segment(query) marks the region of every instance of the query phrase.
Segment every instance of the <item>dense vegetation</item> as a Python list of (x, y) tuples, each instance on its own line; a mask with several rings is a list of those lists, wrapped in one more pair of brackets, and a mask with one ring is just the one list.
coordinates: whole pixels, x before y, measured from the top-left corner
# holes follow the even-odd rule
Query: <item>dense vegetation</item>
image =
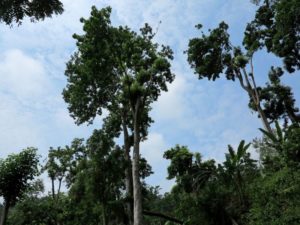
[[(169, 162), (168, 179), (175, 179), (176, 183), (170, 192), (161, 194), (158, 188), (147, 185), (144, 179), (153, 173), (147, 159), (140, 157), (140, 143), (147, 139), (148, 129), (153, 121), (149, 115), (152, 103), (158, 99), (162, 91), (167, 91), (167, 84), (172, 82), (175, 76), (171, 70), (172, 51), (170, 47), (155, 43), (152, 28), (147, 24), (136, 33), (126, 26), (113, 27), (110, 18), (111, 8), (98, 9), (93, 6), (90, 18), (80, 20), (83, 24), (83, 34), (73, 36), (76, 41), (77, 51), (72, 55), (65, 72), (68, 82), (63, 92), (70, 114), (75, 120), (77, 124), (90, 123), (105, 110), (109, 113), (104, 120), (102, 128), (95, 130), (89, 140), (75, 139), (68, 146), (49, 149), (47, 160), (43, 165), (39, 165), (39, 157), (34, 148), (29, 148), (0, 161), (0, 194), (3, 198), (1, 224), (18, 225), (161, 225), (183, 224), (188, 225), (284, 225), (300, 225), (300, 114), (291, 88), (282, 84), (281, 79), (285, 72), (293, 73), (300, 69), (300, 0), (266, 0), (253, 2), (259, 6), (255, 17), (246, 27), (242, 46), (233, 46), (230, 41), (229, 27), (224, 21), (218, 27), (190, 40), (186, 53), (189, 64), (200, 79), (216, 80), (222, 76), (229, 80), (236, 81), (249, 97), (249, 108), (257, 113), (262, 122), (261, 137), (248, 144), (243, 139), (236, 149), (229, 145), (224, 162), (218, 164), (214, 159), (203, 160), (201, 153), (192, 153), (187, 146), (177, 145), (165, 151), (164, 156)], [(15, 22), (20, 23), (25, 15), (39, 20), (54, 13), (62, 13), (62, 6), (59, 1), (53, 1), (53, 6), (38, 5), (36, 1), (23, 1), (19, 6), (13, 1), (4, 1), (0, 6), (0, 20), (8, 24)], [(253, 59), (256, 52), (266, 50), (283, 60), (283, 66), (270, 64), (269, 81), (265, 86), (257, 86), (255, 78)], [(43, 172), (47, 174), (51, 182), (51, 190), (48, 194), (44, 193), (44, 183), (36, 177)], [(252, 158), (249, 152), (251, 144), (259, 154), (259, 159)], [(67, 187), (67, 192), (62, 191), (63, 184)], [(201, 31), (202, 24), (195, 27)], [(34, 8), (35, 4), (41, 8)]]

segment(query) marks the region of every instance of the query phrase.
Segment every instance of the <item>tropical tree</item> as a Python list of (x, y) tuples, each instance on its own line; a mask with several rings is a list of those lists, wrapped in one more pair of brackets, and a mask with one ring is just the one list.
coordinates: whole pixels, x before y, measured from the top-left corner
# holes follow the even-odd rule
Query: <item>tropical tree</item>
[[(261, 118), (264, 128), (270, 132), (272, 132), (269, 122), (261, 105), (261, 101), (255, 79), (252, 59), (254, 52), (249, 50), (245, 55), (240, 47), (235, 47), (230, 43), (228, 29), (228, 25), (224, 22), (220, 23), (218, 28), (211, 30), (209, 35), (202, 34), (200, 38), (191, 39), (189, 43), (189, 48), (187, 51), (188, 57), (188, 61), (193, 69), (195, 69), (195, 73), (199, 75), (199, 79), (207, 78), (209, 80), (214, 80), (220, 77), (224, 72), (226, 79), (234, 81), (238, 80), (242, 88), (246, 91), (253, 103), (253, 105)], [(202, 25), (197, 25), (198, 30), (202, 28)], [(247, 65), (250, 65), (250, 71), (247, 71)]]
[(237, 191), (239, 198), (239, 204), (243, 207), (248, 207), (248, 202), (246, 196), (246, 191), (245, 191), (247, 183), (246, 180), (248, 181), (252, 180), (256, 177), (257, 169), (256, 160), (250, 159), (250, 153), (247, 151), (250, 146), (250, 143), (245, 145), (245, 141), (244, 140), (240, 142), (236, 152), (230, 144), (228, 147), (229, 154), (228, 152), (225, 156), (227, 158), (223, 164), (222, 174), (223, 173), (225, 178), (224, 182), (232, 182)]
[[(58, 200), (60, 193), (63, 180), (67, 186), (71, 186), (70, 185), (75, 174), (77, 165), (80, 159), (85, 157), (86, 153), (85, 147), (83, 143), (84, 139), (74, 139), (69, 147), (68, 145), (63, 148), (59, 147), (55, 149), (52, 147), (50, 147), (46, 164), (43, 168), (44, 171), (47, 171), (48, 176), (51, 180), (52, 192), (52, 198)], [(55, 181), (58, 181), (58, 186), (59, 187), (55, 188)]]
[[(299, 42), (300, 38), (299, 33), (299, 18), (300, 6), (299, 1), (277, 0), (264, 0), (262, 4), (257, 11), (255, 18), (252, 22), (247, 25), (243, 42), (243, 48), (238, 46), (233, 46), (228, 32), (228, 25), (224, 22), (220, 23), (218, 28), (209, 31), (209, 35), (203, 34), (198, 38), (194, 38), (190, 40), (188, 49), (186, 52), (188, 56), (188, 61), (200, 79), (206, 78), (209, 80), (215, 80), (224, 74), (225, 78), (233, 81), (238, 80), (241, 87), (246, 91), (250, 98), (249, 106), (256, 111), (257, 111), (265, 130), (272, 132), (270, 123), (274, 121), (274, 116), (288, 117), (292, 122), (299, 121), (300, 115), (297, 114), (298, 110), (295, 106), (295, 99), (290, 88), (280, 84), (280, 78), (283, 74), (283, 70), (279, 67), (275, 68), (271, 66), (270, 77), (270, 82), (266, 88), (259, 87), (256, 82), (256, 75), (254, 69), (253, 58), (255, 53), (265, 47), (267, 50), (284, 59), (284, 67), (289, 72), (293, 72), (299, 68)], [(197, 25), (198, 30), (202, 28), (202, 25)], [(257, 4), (262, 1), (256, 1)]]
[(112, 27), (110, 20), (111, 8), (106, 8), (98, 10), (93, 6), (90, 19), (80, 19), (84, 24), (84, 35), (73, 35), (77, 41), (78, 51), (72, 57), (70, 61), (67, 65), (66, 75), (68, 78), (68, 84), (63, 93), (65, 101), (69, 104), (69, 111), (79, 124), (85, 122), (92, 122), (96, 115), (101, 114), (103, 109), (110, 110), (110, 106), (117, 106), (127, 112), (129, 117), (132, 122), (133, 138), (133, 155), (132, 166), (134, 210), (134, 225), (142, 224), (142, 209), (141, 186), (139, 176), (140, 149), (141, 135), (143, 121), (147, 121), (149, 108), (151, 103), (156, 100), (162, 91), (167, 91), (167, 83), (173, 81), (174, 77), (170, 70), (170, 65), (169, 60), (172, 59), (172, 52), (169, 47), (163, 46), (159, 49), (159, 45), (152, 42), (154, 35), (150, 26), (146, 24), (141, 30), (141, 34), (132, 31), (127, 27)]
[(2, 196), (4, 200), (4, 205), (0, 224), (3, 225), (6, 223), (7, 216), (9, 208), (17, 202), (22, 196), (26, 191), (30, 185), (29, 181), (33, 180), (35, 176), (39, 174), (38, 166), (39, 158), (36, 153), (38, 149), (32, 148), (27, 148), (18, 154), (14, 154), (10, 155), (5, 159), (0, 159), (0, 196)]

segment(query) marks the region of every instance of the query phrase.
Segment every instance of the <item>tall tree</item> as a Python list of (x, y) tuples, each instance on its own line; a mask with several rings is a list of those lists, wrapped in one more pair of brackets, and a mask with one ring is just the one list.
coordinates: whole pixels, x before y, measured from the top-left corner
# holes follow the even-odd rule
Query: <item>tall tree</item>
[(45, 19), (46, 17), (50, 17), (54, 14), (61, 14), (63, 11), (63, 3), (59, 0), (1, 0), (0, 5), (0, 22), (3, 22), (10, 26), (13, 23), (21, 24), (25, 17), (29, 17), (31, 21), (36, 21)]
[[(246, 91), (253, 103), (253, 105), (258, 112), (263, 124), (264, 128), (270, 132), (272, 132), (269, 122), (261, 105), (261, 100), (258, 91), (255, 79), (253, 66), (252, 62), (253, 52), (249, 51), (246, 54), (242, 52), (241, 48), (232, 46), (229, 39), (230, 36), (227, 31), (229, 26), (224, 22), (220, 23), (218, 28), (211, 30), (209, 35), (205, 35), (202, 31), (202, 37), (191, 39), (189, 43), (189, 47), (187, 51), (188, 57), (188, 61), (193, 69), (195, 70), (195, 73), (199, 75), (199, 79), (207, 78), (209, 80), (214, 80), (220, 77), (224, 73), (227, 79), (233, 81), (238, 80), (242, 88)], [(202, 25), (197, 25), (197, 29), (201, 29)], [(247, 71), (247, 65), (250, 66), (250, 71)]]
[(140, 149), (141, 135), (141, 126), (144, 114), (147, 110), (152, 102), (156, 100), (162, 91), (167, 91), (167, 83), (173, 81), (174, 77), (170, 70), (170, 64), (169, 60), (172, 59), (172, 52), (169, 47), (163, 46), (159, 49), (159, 45), (153, 42), (154, 35), (150, 26), (146, 24), (141, 30), (141, 34), (132, 31), (127, 27), (112, 27), (110, 20), (111, 8), (105, 8), (99, 11), (93, 6), (90, 19), (80, 19), (84, 24), (84, 35), (73, 35), (77, 41), (78, 51), (72, 57), (70, 61), (67, 65), (66, 75), (68, 78), (68, 84), (63, 93), (65, 101), (69, 104), (69, 111), (79, 124), (85, 122), (92, 122), (95, 116), (101, 114), (103, 109), (110, 109), (110, 105), (117, 105), (118, 107), (126, 109), (132, 122), (133, 132), (133, 156), (132, 165), (133, 187), (134, 211), (134, 224), (138, 225), (142, 224), (142, 209), (141, 186), (139, 175)]
[[(294, 104), (295, 101), (290, 88), (279, 83), (279, 78), (283, 73), (282, 68), (275, 68), (271, 67), (270, 76), (270, 82), (266, 88), (258, 87), (256, 83), (256, 76), (253, 63), (253, 58), (255, 53), (265, 47), (268, 51), (283, 59), (285, 69), (291, 73), (300, 68), (299, 46), (300, 42), (300, 30), (299, 21), (300, 3), (296, 0), (265, 0), (263, 1), (252, 1), (260, 5), (253, 21), (247, 25), (244, 36), (243, 44), (243, 48), (232, 45), (228, 32), (228, 25), (222, 21), (217, 29), (209, 30), (209, 35), (203, 34), (198, 38), (194, 38), (190, 40), (187, 52), (188, 56), (188, 61), (197, 74), (199, 75), (199, 79), (206, 78), (210, 80), (215, 80), (224, 74), (228, 80), (238, 80), (242, 88), (246, 91), (250, 98), (250, 104), (251, 108), (258, 112), (260, 118), (265, 129), (272, 133), (270, 123), (274, 120), (274, 116), (278, 116), (275, 119), (286, 116), (293, 122), (299, 121), (300, 116), (297, 114), (298, 110)], [(202, 25), (197, 25), (198, 30), (202, 28)], [(270, 110), (275, 110), (275, 112), (270, 112)], [(282, 99), (283, 94), (285, 99)]]
[(38, 165), (39, 160), (36, 154), (37, 149), (33, 148), (28, 148), (17, 154), (9, 155), (5, 160), (1, 159), (0, 162), (0, 196), (2, 196), (4, 200), (4, 205), (0, 224), (5, 225), (9, 208), (17, 202), (19, 198), (21, 198), (23, 194), (29, 186), (29, 181), (34, 179), (34, 177), (39, 174)]
[[(132, 120), (130, 116), (130, 110), (126, 109), (125, 104), (122, 104), (122, 107), (120, 107), (116, 104), (109, 106), (109, 114), (104, 120), (103, 127), (103, 131), (108, 135), (113, 138), (120, 137), (120, 133), (123, 133), (123, 142), (124, 140), (123, 148), (125, 164), (125, 178), (126, 200), (126, 210), (128, 218), (128, 224), (133, 224), (133, 192), (132, 169), (132, 165), (131, 160), (130, 151), (133, 145), (133, 127)], [(152, 121), (148, 114), (150, 107), (146, 107), (141, 117), (141, 141), (147, 137), (147, 130), (150, 125)]]

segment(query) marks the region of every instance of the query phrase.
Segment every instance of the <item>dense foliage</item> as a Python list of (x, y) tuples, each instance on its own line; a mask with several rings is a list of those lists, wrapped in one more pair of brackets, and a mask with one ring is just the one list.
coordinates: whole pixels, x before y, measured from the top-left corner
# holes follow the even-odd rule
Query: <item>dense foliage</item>
[(63, 11), (63, 5), (61, 1), (57, 0), (52, 0), (48, 1), (44, 0), (1, 0), (0, 5), (0, 21), (12, 26), (13, 23), (21, 24), (25, 17), (29, 17), (31, 21), (43, 20), (47, 17), (51, 17), (54, 14), (61, 14)]

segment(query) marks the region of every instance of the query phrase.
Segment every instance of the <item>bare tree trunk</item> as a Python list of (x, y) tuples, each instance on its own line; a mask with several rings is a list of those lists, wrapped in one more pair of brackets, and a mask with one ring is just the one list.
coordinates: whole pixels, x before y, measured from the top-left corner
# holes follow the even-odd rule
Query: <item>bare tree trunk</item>
[(5, 200), (4, 203), (2, 214), (1, 221), (0, 220), (0, 225), (5, 225), (6, 223), (8, 212), (10, 206), (10, 202), (9, 200)]
[(133, 183), (132, 176), (132, 168), (130, 154), (130, 143), (129, 136), (127, 128), (125, 121), (126, 119), (126, 115), (124, 115), (122, 121), (123, 130), (124, 136), (124, 157), (127, 165), (125, 169), (125, 184), (127, 201), (126, 204), (126, 213), (128, 217), (128, 223), (129, 225), (133, 225), (133, 186), (132, 181)]
[[(252, 80), (252, 84), (251, 84), (247, 73), (245, 68), (244, 67), (242, 71), (244, 75), (244, 79), (243, 77), (241, 73), (238, 70), (236, 74), (239, 80), (241, 86), (249, 95), (252, 99), (258, 112), (262, 122), (265, 129), (266, 130), (271, 133), (273, 132), (266, 116), (260, 104), (261, 102), (260, 98), (256, 85), (253, 68), (252, 62), (251, 60), (251, 65), (252, 71), (250, 76)], [(245, 79), (246, 83), (244, 83), (244, 81)]]
[(134, 124), (134, 138), (133, 159), (132, 169), (133, 181), (133, 187), (134, 207), (134, 225), (141, 225), (143, 224), (143, 220), (142, 213), (143, 212), (142, 207), (141, 185), (140, 183), (139, 170), (140, 148), (139, 150), (140, 144), (140, 134), (139, 127), (140, 129), (139, 119), (140, 99), (138, 99), (133, 110), (134, 118), (133, 122)]
[(52, 195), (54, 201), (55, 198), (55, 191), (54, 178), (51, 178), (52, 188)]
[(61, 188), (62, 178), (59, 178), (59, 184), (57, 194), (57, 200), (59, 200), (60, 190)]
[(270, 133), (273, 133), (272, 129), (269, 123), (265, 114), (260, 105), (260, 103), (256, 104), (256, 107), (259, 114), (262, 122), (265, 129), (266, 130)]

